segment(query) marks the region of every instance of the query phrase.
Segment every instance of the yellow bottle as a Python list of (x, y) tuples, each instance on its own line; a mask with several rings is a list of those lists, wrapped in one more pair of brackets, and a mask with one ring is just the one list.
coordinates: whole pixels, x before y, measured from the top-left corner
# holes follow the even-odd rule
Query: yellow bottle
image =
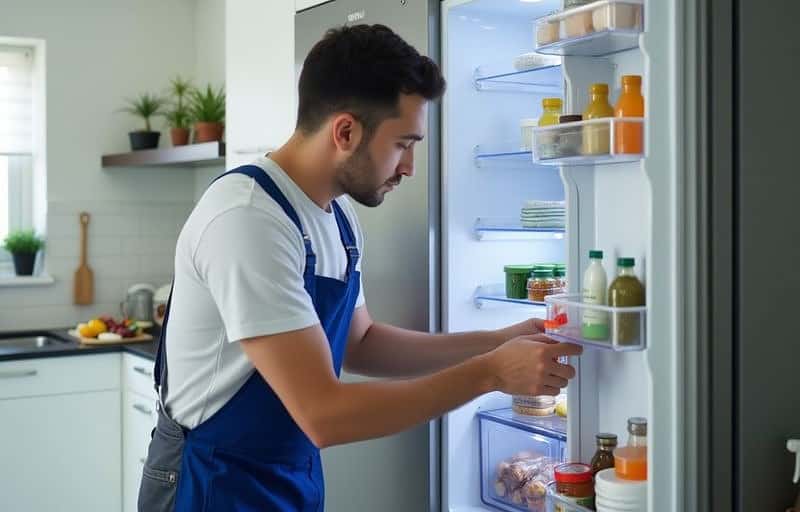
[[(562, 100), (559, 98), (544, 98), (542, 101), (543, 112), (539, 119), (538, 124), (539, 127), (555, 125), (559, 124), (559, 118), (562, 113)], [(541, 133), (538, 137), (537, 145), (538, 158), (542, 159), (546, 159), (558, 157), (557, 136), (554, 130), (549, 132)]]
[[(610, 131), (608, 123), (587, 124), (583, 127), (582, 154), (589, 155), (608, 154), (610, 151)], [(608, 117), (613, 117), (614, 111), (608, 100), (608, 85), (604, 83), (596, 83), (591, 85), (590, 90), (590, 102), (583, 114), (583, 121)]]

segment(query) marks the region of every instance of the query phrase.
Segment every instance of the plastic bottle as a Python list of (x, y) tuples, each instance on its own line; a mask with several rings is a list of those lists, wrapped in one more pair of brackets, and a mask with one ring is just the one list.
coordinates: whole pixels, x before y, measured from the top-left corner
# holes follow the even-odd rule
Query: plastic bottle
[[(614, 109), (614, 117), (644, 117), (644, 99), (641, 93), (642, 76), (636, 75), (623, 75), (622, 80), (622, 92)], [(619, 154), (643, 154), (643, 123), (625, 122), (616, 122), (615, 130), (614, 153)]]
[[(608, 123), (591, 123), (583, 126), (582, 153), (585, 155), (608, 154), (610, 151), (610, 132)], [(603, 83), (596, 83), (591, 85), (590, 90), (590, 102), (583, 114), (583, 121), (595, 119), (610, 117), (614, 116), (614, 111), (608, 101), (608, 97), (609, 89), (607, 84)]]
[[(645, 294), (644, 287), (634, 273), (635, 258), (618, 258), (618, 275), (611, 284), (608, 291), (608, 305), (614, 307), (632, 307), (645, 305)], [(641, 328), (641, 316), (637, 313), (618, 313), (611, 336), (617, 343), (623, 345), (635, 344), (639, 339)]]
[(633, 417), (628, 419), (628, 430), (629, 434), (627, 446), (614, 449), (615, 469), (616, 475), (620, 478), (630, 480), (647, 480), (647, 419), (639, 417)]
[[(604, 305), (607, 279), (605, 271), (602, 265), (603, 252), (599, 250), (591, 250), (589, 254), (590, 264), (584, 273), (582, 299), (584, 304), (599, 305)], [(609, 333), (607, 312), (588, 309), (584, 309), (582, 315), (581, 330), (583, 338), (594, 340), (607, 340)]]

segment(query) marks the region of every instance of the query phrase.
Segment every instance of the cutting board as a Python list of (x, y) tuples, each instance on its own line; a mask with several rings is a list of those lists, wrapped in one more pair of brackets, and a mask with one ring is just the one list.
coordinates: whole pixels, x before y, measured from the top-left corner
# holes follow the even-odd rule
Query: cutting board
[(123, 338), (120, 340), (100, 340), (96, 338), (88, 338), (80, 336), (76, 330), (69, 330), (68, 334), (77, 339), (83, 344), (90, 345), (106, 345), (125, 344), (151, 341), (154, 339), (152, 335), (144, 333), (135, 337)]

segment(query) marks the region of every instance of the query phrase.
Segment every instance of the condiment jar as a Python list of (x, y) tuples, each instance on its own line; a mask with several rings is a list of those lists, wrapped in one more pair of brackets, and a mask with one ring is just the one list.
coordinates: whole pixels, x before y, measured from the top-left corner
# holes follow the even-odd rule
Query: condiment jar
[(593, 475), (604, 469), (613, 468), (614, 466), (614, 460), (613, 451), (617, 446), (617, 435), (609, 433), (600, 433), (596, 435), (597, 450), (591, 460), (590, 465), (592, 469)]
[(552, 270), (535, 268), (527, 282), (528, 299), (535, 302), (544, 302), (545, 296), (552, 295), (555, 287)]
[[(594, 500), (595, 494), (592, 470), (590, 466), (580, 463), (565, 463), (555, 467), (554, 472), (556, 484), (556, 490), (560, 497), (564, 500), (589, 509), (594, 509)], [(562, 504), (556, 503), (554, 509), (557, 512), (571, 512), (571, 510)]]

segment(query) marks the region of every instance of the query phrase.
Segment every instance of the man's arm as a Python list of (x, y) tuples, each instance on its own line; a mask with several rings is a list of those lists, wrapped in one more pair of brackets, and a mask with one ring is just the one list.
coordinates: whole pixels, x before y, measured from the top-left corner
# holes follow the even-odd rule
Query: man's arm
[(485, 353), (518, 336), (537, 334), (543, 332), (542, 319), (533, 319), (497, 331), (478, 331), (450, 334), (432, 334), (405, 329), (373, 321), (365, 305), (355, 310), (351, 324), (344, 366), (351, 373), (377, 377), (403, 377), (423, 375), (460, 363), (471, 357)]
[(241, 346), (258, 371), (276, 393), (293, 418), (314, 444), (320, 448), (393, 434), (432, 419), (486, 392), (500, 390), (509, 393), (536, 395), (556, 395), (576, 373), (571, 366), (558, 363), (555, 359), (562, 355), (579, 355), (583, 349), (573, 344), (549, 344), (537, 342), (535, 336), (520, 337), (487, 354), (424, 377), (406, 380), (345, 383), (338, 380), (334, 372), (328, 342), (320, 325), (296, 331), (241, 340)]

